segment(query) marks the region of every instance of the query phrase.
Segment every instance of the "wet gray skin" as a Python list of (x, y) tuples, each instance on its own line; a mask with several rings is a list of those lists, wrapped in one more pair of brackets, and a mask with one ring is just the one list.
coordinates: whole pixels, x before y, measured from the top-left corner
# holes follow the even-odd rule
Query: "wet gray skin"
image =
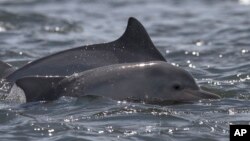
[(80, 97), (89, 95), (94, 96), (102, 96), (117, 100), (123, 100), (140, 101), (153, 104), (168, 104), (188, 102), (196, 101), (202, 99), (216, 99), (220, 98), (219, 96), (209, 92), (200, 89), (193, 78), (190, 73), (181, 68), (172, 65), (163, 61), (149, 61), (151, 62), (135, 63), (127, 63), (105, 66), (74, 74), (68, 77), (43, 77), (45, 76), (27, 77), (23, 78), (16, 81), (17, 86), (21, 88), (25, 93), (27, 103), (28, 102), (46, 100), (54, 100), (62, 96)]
[(219, 96), (209, 92), (204, 91), (199, 88), (191, 74), (186, 71), (185, 70), (162, 61), (150, 61), (152, 62), (138, 63), (131, 63), (112, 65), (98, 68), (74, 75), (71, 76), (60, 81), (54, 92), (58, 95), (71, 96), (76, 97), (80, 97), (86, 95), (94, 95), (108, 97), (118, 100), (129, 100), (142, 101), (148, 103), (165, 103), (182, 102), (186, 102), (195, 101), (201, 99), (216, 99), (220, 98)]

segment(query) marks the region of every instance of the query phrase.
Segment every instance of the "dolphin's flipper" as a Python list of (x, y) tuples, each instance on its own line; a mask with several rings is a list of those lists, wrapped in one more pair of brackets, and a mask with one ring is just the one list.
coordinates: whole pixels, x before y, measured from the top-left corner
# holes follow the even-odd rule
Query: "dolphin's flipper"
[(6, 79), (13, 82), (18, 79), (26, 76), (43, 75), (41, 76), (50, 75), (54, 75), (67, 76), (79, 72), (98, 67), (115, 64), (122, 63), (140, 62), (155, 61), (166, 61), (165, 59), (155, 47), (145, 29), (139, 21), (134, 18), (130, 18), (128, 22), (127, 28), (124, 34), (120, 38), (115, 41), (107, 43), (84, 46), (76, 48), (63, 51), (43, 58), (37, 60), (28, 64), (6, 77)]
[(26, 77), (19, 79), (16, 81), (16, 85), (22, 89), (25, 93), (26, 98), (26, 102), (42, 101), (44, 100), (49, 101), (57, 99), (59, 96), (54, 93), (54, 89), (58, 82), (65, 78), (66, 77)]
[(1, 60), (0, 63), (0, 79), (9, 74), (13, 72), (14, 70), (14, 69), (10, 64), (2, 62)]

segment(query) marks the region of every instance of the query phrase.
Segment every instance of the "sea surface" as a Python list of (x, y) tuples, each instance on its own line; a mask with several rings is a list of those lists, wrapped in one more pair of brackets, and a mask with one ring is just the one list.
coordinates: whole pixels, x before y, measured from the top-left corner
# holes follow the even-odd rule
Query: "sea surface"
[(9, 102), (0, 102), (0, 141), (7, 141), (17, 140), (66, 141), (84, 140), (105, 141), (117, 140), (156, 141), (229, 141), (229, 124), (250, 124), (250, 0), (104, 0), (0, 0), (0, 60), (7, 62), (19, 68), (28, 62), (59, 51), (83, 45), (107, 42), (117, 39), (124, 31), (129, 17), (135, 17), (142, 22), (157, 47), (167, 60), (171, 63), (187, 70), (195, 77), (198, 83), (202, 88), (220, 95), (222, 99), (213, 101), (203, 100), (190, 104), (169, 105), (163, 106), (112, 100), (107, 98), (77, 98), (64, 97), (52, 102), (39, 102), (24, 104)]

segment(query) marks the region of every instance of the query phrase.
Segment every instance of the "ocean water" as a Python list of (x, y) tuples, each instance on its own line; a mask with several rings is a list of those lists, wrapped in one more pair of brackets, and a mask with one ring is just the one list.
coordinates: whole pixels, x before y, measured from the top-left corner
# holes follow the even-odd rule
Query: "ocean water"
[(55, 140), (59, 141), (78, 140), (133, 140), (202, 141), (229, 141), (229, 124), (250, 124), (250, 4), (250, 0), (135, 0), (70, 0), (0, 0), (0, 60), (4, 61), (19, 67), (28, 62), (53, 53), (82, 45), (106, 42), (117, 39), (124, 31), (129, 17), (135, 17), (142, 22), (157, 47), (168, 61), (191, 72), (202, 88), (220, 95), (222, 99), (213, 101), (203, 100), (190, 104), (186, 104), (162, 106), (111, 100), (107, 98), (77, 98), (64, 97), (52, 102), (40, 102), (21, 104), (0, 101), (0, 140)]

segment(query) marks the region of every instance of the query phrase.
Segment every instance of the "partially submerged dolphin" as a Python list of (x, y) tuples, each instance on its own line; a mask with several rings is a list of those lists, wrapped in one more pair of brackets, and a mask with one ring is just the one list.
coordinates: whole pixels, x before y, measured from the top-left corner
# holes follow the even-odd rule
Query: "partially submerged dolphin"
[[(3, 78), (5, 78), (9, 81), (15, 82), (18, 79), (26, 76), (39, 75), (43, 76), (50, 75), (55, 75), (66, 76), (83, 71), (94, 68), (109, 65), (121, 63), (141, 62), (152, 61), (166, 61), (165, 59), (156, 48), (152, 42), (148, 34), (142, 24), (134, 18), (130, 18), (125, 32), (120, 38), (112, 42), (100, 44), (89, 45), (75, 48), (67, 50), (57, 53), (51, 55), (34, 61), (26, 65), (11, 73), (2, 74)], [(9, 69), (8, 65), (3, 66), (0, 63), (2, 71), (4, 68)]]
[(89, 95), (109, 97), (116, 100), (129, 100), (142, 101), (148, 103), (167, 104), (175, 102), (187, 102), (202, 99), (214, 99), (219, 98), (217, 95), (201, 90), (197, 85), (193, 77), (185, 70), (162, 61), (149, 61), (151, 62), (135, 63), (130, 63), (116, 64), (92, 69), (66, 77), (26, 77), (16, 81), (17, 86), (23, 89), (25, 93), (27, 102), (45, 100), (54, 100), (62, 96), (66, 96), (79, 97)]
[(200, 99), (211, 99), (220, 98), (217, 95), (204, 91), (199, 88), (190, 74), (185, 70), (167, 63), (165, 59), (155, 47), (143, 26), (135, 18), (130, 18), (125, 32), (120, 38), (115, 41), (108, 43), (84, 46), (63, 51), (34, 61), (14, 71), (10, 66), (2, 62), (0, 64), (1, 77), (7, 81), (13, 83), (13, 88), (22, 89), (25, 94), (26, 102), (46, 100), (54, 100), (61, 96), (69, 96), (78, 97), (88, 95), (104, 96), (119, 100), (128, 100), (143, 101), (149, 103), (168, 102), (183, 102), (192, 101)]

